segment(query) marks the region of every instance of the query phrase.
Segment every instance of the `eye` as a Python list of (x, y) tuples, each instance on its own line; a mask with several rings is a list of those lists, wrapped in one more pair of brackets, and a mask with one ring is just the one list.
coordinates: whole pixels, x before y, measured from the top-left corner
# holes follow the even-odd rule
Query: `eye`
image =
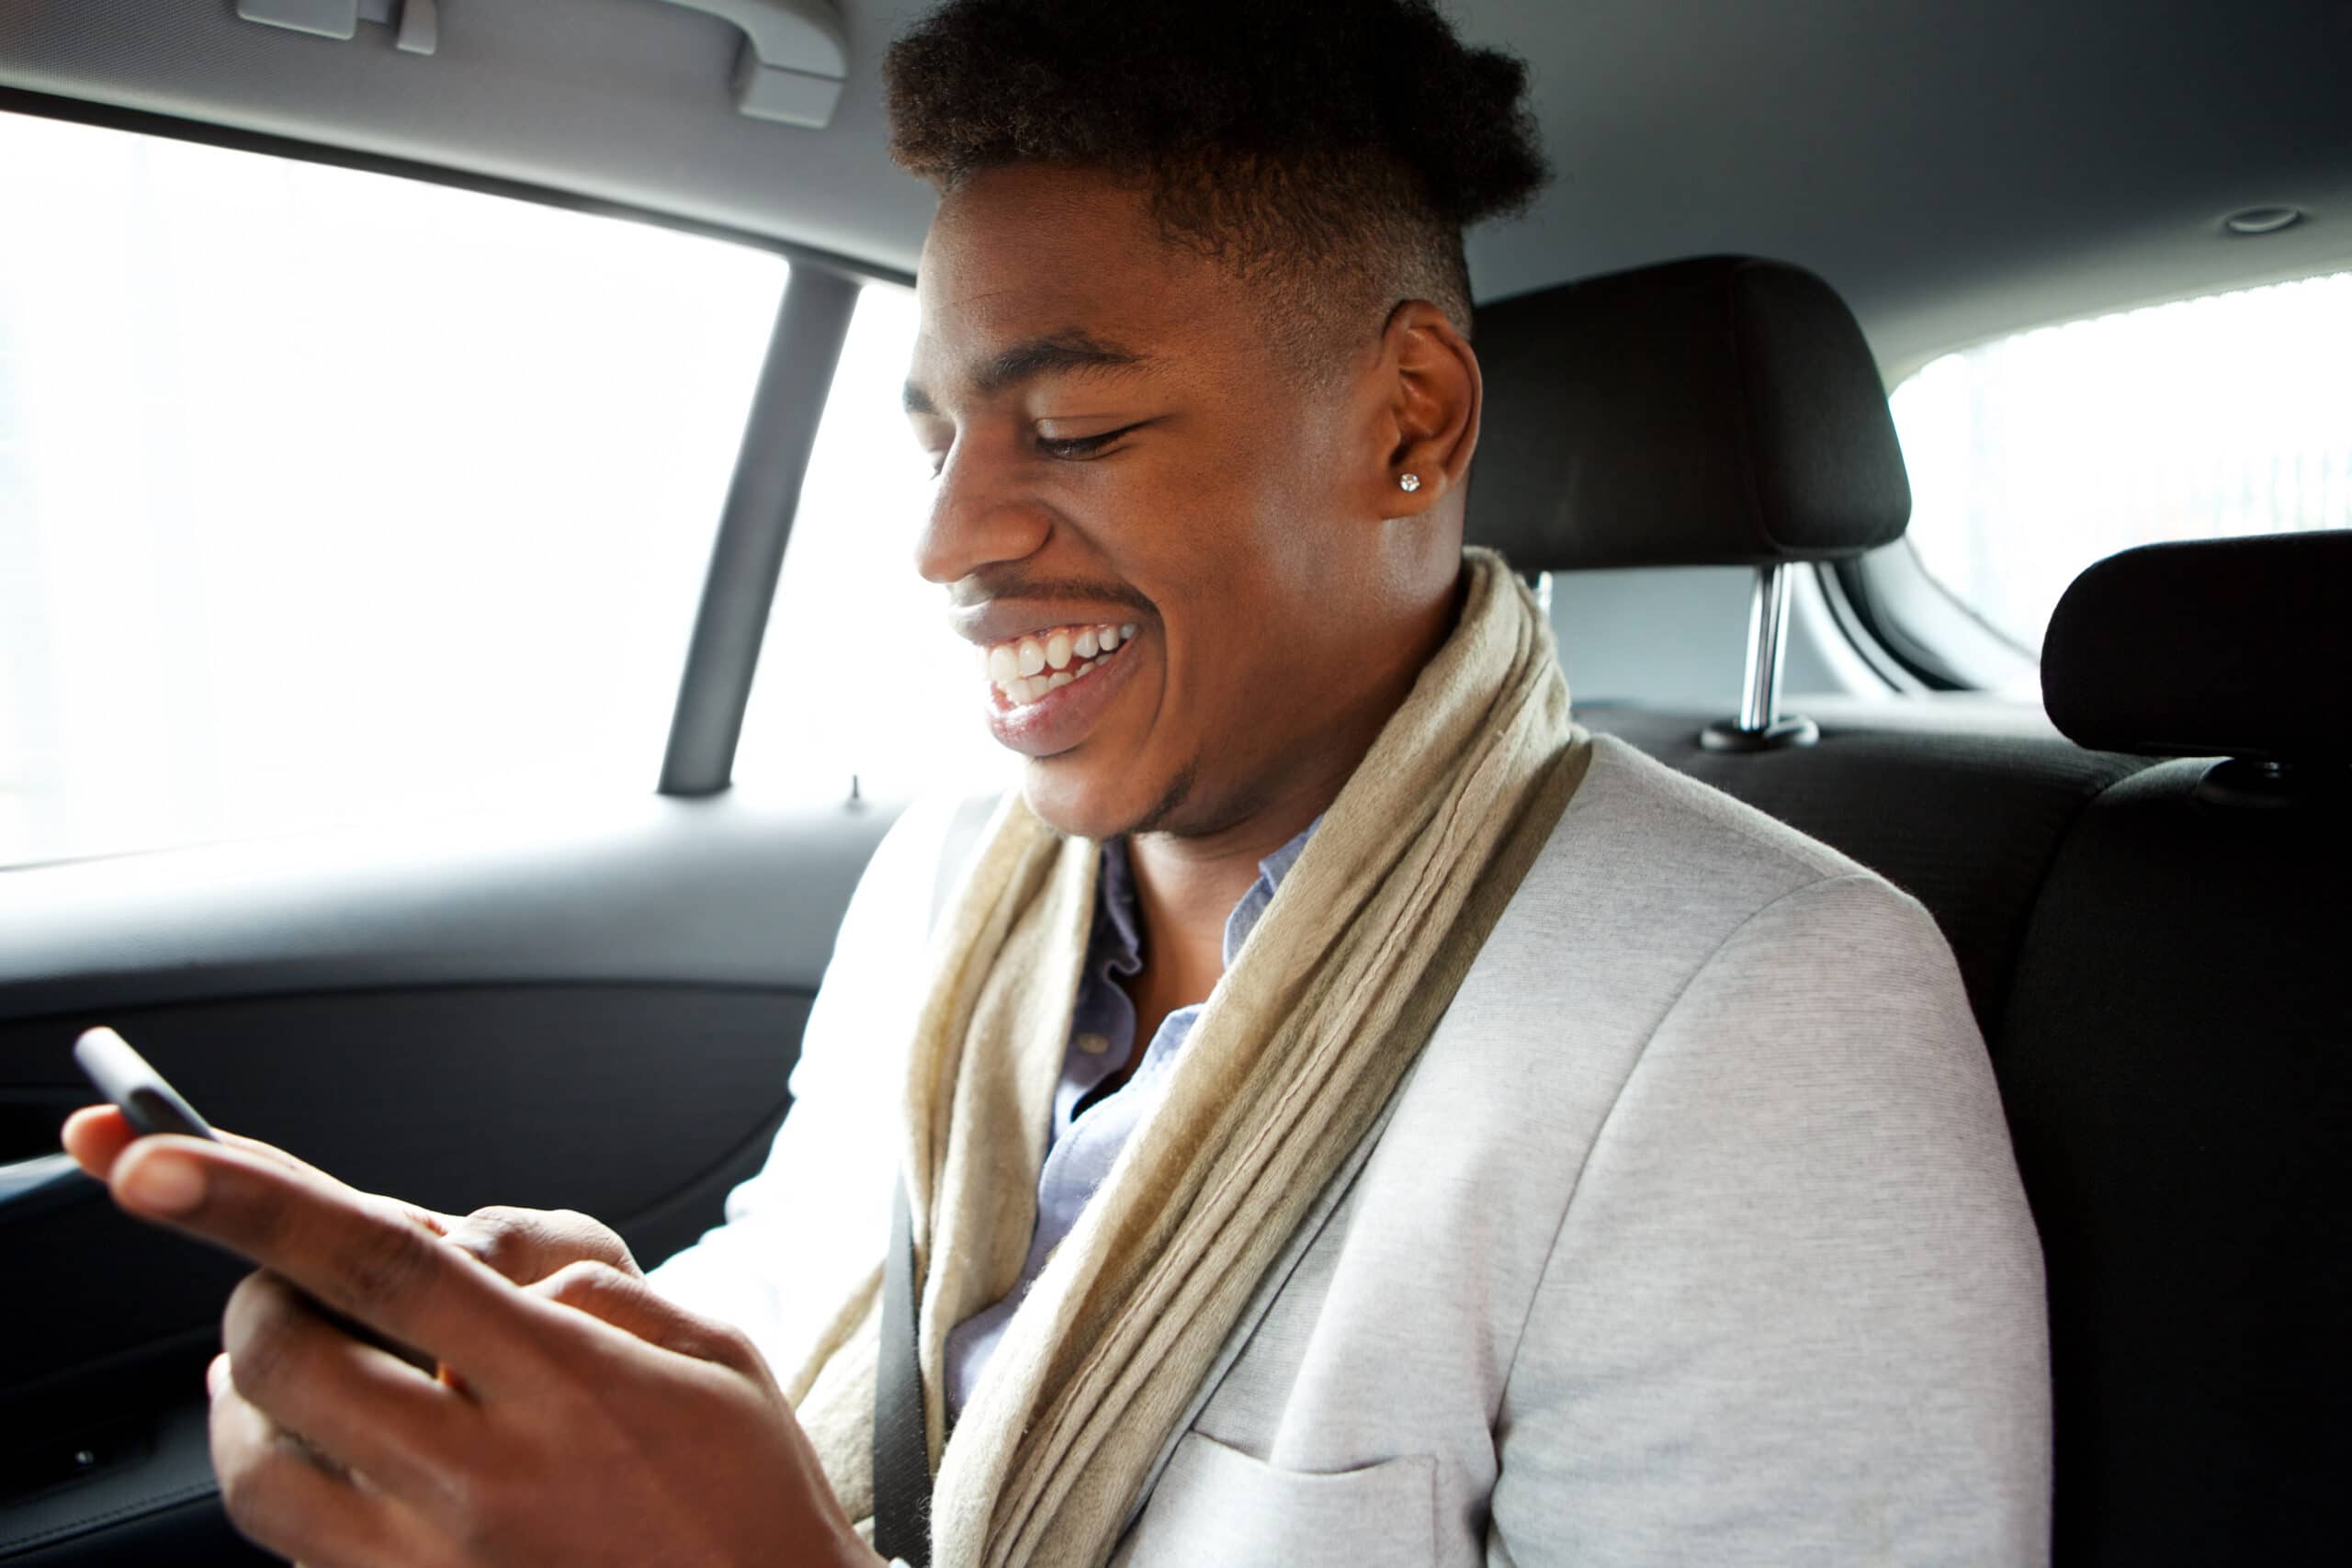
[(1041, 432), (1036, 438), (1037, 448), (1050, 457), (1065, 460), (1080, 460), (1098, 455), (1122, 437), (1142, 427), (1146, 422), (1138, 422), (1129, 425), (1086, 436), (1061, 438), (1049, 437)]
[(910, 420), (915, 445), (924, 463), (928, 477), (934, 480), (940, 478), (955, 442), (955, 428), (950, 423), (926, 415), (917, 415)]

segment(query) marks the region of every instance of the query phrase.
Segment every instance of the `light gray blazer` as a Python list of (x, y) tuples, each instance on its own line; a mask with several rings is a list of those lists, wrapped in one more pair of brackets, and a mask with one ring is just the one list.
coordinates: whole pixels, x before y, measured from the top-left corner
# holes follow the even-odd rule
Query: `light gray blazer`
[[(1115, 1560), (1125, 1568), (1443, 1564), (2022, 1564), (2046, 1562), (2051, 1441), (2041, 1261), (1985, 1055), (1948, 947), (1920, 905), (1837, 853), (1603, 736), (1584, 781), (1393, 1105), (1270, 1277), (1165, 1458)], [(741, 1317), (744, 1271), (792, 1269), (773, 1228), (792, 1165), (785, 1146), (802, 1100), (767, 1171), (730, 1202), (730, 1223), (656, 1277), (686, 1301)], [(899, 881), (934, 875), (941, 838), (899, 849)]]

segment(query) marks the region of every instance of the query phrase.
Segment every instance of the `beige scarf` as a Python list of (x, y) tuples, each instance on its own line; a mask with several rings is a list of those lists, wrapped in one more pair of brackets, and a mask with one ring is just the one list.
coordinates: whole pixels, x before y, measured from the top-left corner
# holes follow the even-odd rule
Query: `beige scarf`
[[(1014, 1317), (946, 1445), (943, 1393), (946, 1331), (1014, 1287), (1035, 1227), (1038, 1173), (1094, 910), (1098, 845), (1054, 833), (1012, 795), (999, 811), (932, 941), (933, 976), (910, 1060), (905, 1165), (917, 1254), (919, 1353), (936, 1477), (931, 1530), (937, 1568), (1094, 1568), (1107, 1561), (1136, 1495), (1257, 1284), (1340, 1163), (1379, 1118), (1581, 777), (1588, 758), (1544, 618), (1497, 555), (1469, 550), (1460, 621), (1351, 777), (1204, 1008), (1176, 1072)], [(879, 1266), (786, 1387), (850, 1517), (870, 1516)]]

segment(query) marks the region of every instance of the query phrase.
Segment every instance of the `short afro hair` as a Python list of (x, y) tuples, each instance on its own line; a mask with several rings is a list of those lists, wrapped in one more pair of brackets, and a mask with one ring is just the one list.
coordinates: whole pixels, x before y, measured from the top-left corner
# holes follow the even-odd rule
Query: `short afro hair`
[(1473, 221), (1521, 209), (1547, 177), (1521, 60), (1464, 43), (1430, 0), (950, 0), (893, 44), (886, 62), (893, 158), (944, 192), (989, 168), (1032, 162), (1096, 168), (1145, 188), (1166, 237), (1271, 285), (1272, 321), (1302, 350), (1331, 330), (1354, 337), (1377, 328), (1404, 299), (1430, 299), (1467, 333), (1472, 302), (1461, 232)]

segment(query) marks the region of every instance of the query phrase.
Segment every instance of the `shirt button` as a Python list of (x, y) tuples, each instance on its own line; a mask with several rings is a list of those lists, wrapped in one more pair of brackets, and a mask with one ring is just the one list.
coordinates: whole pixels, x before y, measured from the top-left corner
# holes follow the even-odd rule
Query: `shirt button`
[(1080, 1052), (1091, 1056), (1099, 1056), (1106, 1054), (1110, 1048), (1110, 1041), (1101, 1033), (1086, 1032), (1077, 1036), (1076, 1044)]

